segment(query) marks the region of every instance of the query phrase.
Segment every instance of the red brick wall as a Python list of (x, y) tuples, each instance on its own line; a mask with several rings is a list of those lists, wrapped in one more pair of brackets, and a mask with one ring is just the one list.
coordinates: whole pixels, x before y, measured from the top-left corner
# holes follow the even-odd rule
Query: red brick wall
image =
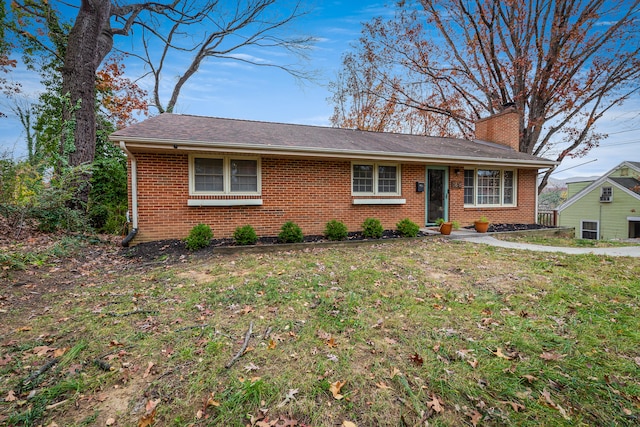
[(485, 216), (493, 223), (509, 223), (532, 224), (536, 223), (535, 213), (536, 205), (536, 184), (537, 170), (525, 169), (518, 170), (517, 175), (517, 206), (513, 207), (480, 207), (464, 208), (464, 199), (463, 172), (456, 176), (454, 172), (456, 168), (463, 169), (463, 165), (456, 167), (452, 167), (450, 173), (450, 205), (449, 216), (450, 220), (458, 220), (462, 226), (470, 225), (481, 216)]
[(309, 160), (262, 158), (262, 206), (244, 206), (222, 207), (213, 206), (187, 207), (188, 198), (209, 199), (237, 198), (226, 196), (189, 196), (188, 179), (188, 154), (140, 154), (136, 155), (138, 169), (138, 234), (132, 244), (154, 240), (186, 237), (190, 229), (199, 223), (210, 224), (216, 238), (231, 237), (236, 227), (248, 224), (252, 225), (259, 236), (276, 236), (285, 221), (295, 221), (306, 235), (323, 234), (326, 222), (332, 219), (343, 221), (350, 231), (357, 231), (366, 217), (374, 217), (380, 219), (385, 229), (394, 229), (397, 222), (407, 217), (420, 225), (424, 224), (425, 201), (424, 193), (415, 193), (415, 181), (424, 182), (424, 165), (401, 164), (402, 195), (397, 197), (406, 199), (406, 205), (353, 205), (351, 193), (351, 162), (336, 160)]
[[(380, 219), (385, 229), (394, 229), (397, 222), (407, 217), (423, 227), (425, 219), (425, 193), (415, 192), (415, 181), (425, 181), (425, 165), (401, 164), (401, 180), (402, 195), (396, 197), (407, 199), (404, 205), (353, 205), (351, 191), (351, 162), (338, 160), (309, 160), (262, 158), (262, 206), (243, 206), (221, 207), (213, 206), (187, 207), (187, 199), (224, 199), (249, 197), (211, 196), (188, 196), (188, 154), (147, 154), (137, 153), (136, 157), (138, 170), (138, 233), (132, 244), (155, 240), (185, 238), (192, 227), (200, 223), (210, 224), (216, 238), (231, 237), (236, 227), (251, 224), (259, 236), (277, 236), (284, 221), (294, 221), (301, 227), (305, 235), (323, 234), (326, 222), (332, 219), (343, 221), (350, 231), (359, 231), (365, 218), (372, 217)], [(450, 168), (449, 218), (460, 222), (463, 226), (471, 224), (483, 214), (493, 223), (535, 223), (536, 170), (518, 170), (517, 208), (463, 208), (463, 174), (455, 175), (455, 168), (463, 169), (463, 164)]]

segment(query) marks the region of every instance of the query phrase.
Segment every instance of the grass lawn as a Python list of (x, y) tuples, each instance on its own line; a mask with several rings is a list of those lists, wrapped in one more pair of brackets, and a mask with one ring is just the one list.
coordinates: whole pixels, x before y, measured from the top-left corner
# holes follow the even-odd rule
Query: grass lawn
[[(515, 425), (519, 426), (640, 425), (640, 259), (536, 253), (431, 238), (333, 247), (315, 247), (275, 252), (202, 255), (129, 262), (116, 250), (100, 262), (90, 256), (76, 267), (74, 255), (17, 270), (6, 267), (0, 278), (0, 425), (28, 426), (406, 426)], [(91, 251), (91, 245), (75, 250)]]
[(543, 245), (547, 246), (568, 247), (601, 248), (611, 247), (640, 246), (640, 241), (597, 240), (591, 239), (578, 239), (566, 237), (550, 237), (533, 233), (529, 234), (506, 233), (504, 234), (494, 234), (493, 236), (501, 240), (523, 243)]

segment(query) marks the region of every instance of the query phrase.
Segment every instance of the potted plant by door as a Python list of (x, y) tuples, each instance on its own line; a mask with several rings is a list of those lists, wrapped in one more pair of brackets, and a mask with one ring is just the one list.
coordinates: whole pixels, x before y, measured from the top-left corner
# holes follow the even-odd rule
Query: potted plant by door
[(435, 222), (436, 225), (439, 226), (439, 232), (444, 235), (450, 235), (453, 228), (453, 222), (450, 222), (446, 221), (442, 218), (438, 218)]
[(482, 215), (479, 219), (474, 222), (474, 226), (476, 231), (479, 233), (486, 233), (487, 231), (489, 226), (489, 222), (487, 217)]

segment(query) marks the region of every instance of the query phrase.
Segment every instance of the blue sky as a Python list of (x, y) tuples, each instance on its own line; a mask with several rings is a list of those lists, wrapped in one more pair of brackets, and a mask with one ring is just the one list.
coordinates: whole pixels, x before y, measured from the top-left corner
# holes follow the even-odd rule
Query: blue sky
[[(310, 54), (309, 68), (317, 71), (317, 81), (301, 83), (283, 71), (262, 67), (252, 66), (234, 61), (211, 61), (203, 64), (198, 72), (183, 89), (175, 112), (179, 113), (278, 122), (328, 126), (333, 107), (328, 99), (331, 95), (326, 86), (340, 70), (340, 57), (359, 36), (361, 23), (377, 16), (393, 13), (380, 2), (343, 1), (311, 1), (309, 8), (311, 13), (294, 23), (292, 30), (298, 33), (314, 36), (318, 40)], [(575, 176), (600, 175), (625, 160), (640, 161), (640, 100), (636, 99), (627, 103), (602, 119), (598, 128), (601, 132), (610, 133), (610, 137), (585, 157), (564, 161), (553, 178), (564, 179)], [(19, 122), (12, 117), (0, 119), (0, 154), (6, 151), (13, 152), (16, 157), (23, 156), (26, 150)], [(26, 96), (36, 96), (40, 89), (37, 76), (20, 68), (12, 73), (13, 79), (21, 82)], [(127, 72), (133, 79), (141, 74), (142, 68), (130, 59), (127, 63)], [(132, 39), (116, 38), (116, 44), (125, 50), (137, 47)], [(255, 49), (242, 52), (269, 61), (267, 53)], [(147, 80), (138, 82), (143, 88), (151, 83)], [(7, 111), (6, 102), (2, 102), (3, 111)]]

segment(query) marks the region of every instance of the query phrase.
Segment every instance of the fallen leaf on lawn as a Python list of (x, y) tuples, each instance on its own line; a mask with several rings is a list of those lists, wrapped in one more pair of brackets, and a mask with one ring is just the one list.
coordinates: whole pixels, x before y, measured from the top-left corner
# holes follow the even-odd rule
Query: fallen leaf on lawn
[(12, 361), (12, 357), (9, 355), (5, 355), (4, 357), (0, 359), (0, 366), (4, 366), (8, 364), (8, 363)]
[(244, 367), (245, 372), (257, 371), (260, 368), (257, 366), (252, 362), (250, 363)]
[(397, 344), (397, 341), (391, 338), (387, 337), (385, 337), (384, 340), (389, 344), (393, 345)]
[(508, 401), (499, 401), (502, 403), (510, 405), (515, 412), (517, 412), (522, 411), (526, 409), (525, 406), (516, 402)]
[(387, 385), (387, 384), (382, 381), (379, 382), (375, 384), (378, 388), (385, 390), (388, 389), (391, 389), (391, 387)]
[(390, 372), (390, 378), (392, 379), (396, 377), (397, 376), (402, 375), (401, 371), (398, 368), (394, 367), (393, 367)]
[(548, 390), (544, 389), (541, 393), (541, 394), (545, 399), (545, 400), (549, 406), (559, 411), (562, 416), (566, 419), (569, 420), (570, 418), (567, 413), (565, 409), (561, 406), (553, 401), (551, 398), (550, 392)]
[(331, 337), (326, 341), (326, 345), (331, 348), (337, 347), (337, 343), (335, 341), (333, 337)]
[(626, 408), (622, 408), (623, 413), (626, 413), (624, 414), (630, 416), (632, 415), (632, 411)]
[(335, 362), (338, 362), (339, 360), (338, 356), (333, 354), (328, 354), (327, 356), (328, 360)]
[(106, 420), (105, 425), (108, 426), (114, 425), (116, 423), (116, 419), (112, 417), (111, 417)]
[(438, 398), (434, 395), (433, 394), (432, 399), (432, 400), (427, 402), (427, 407), (431, 409), (437, 413), (440, 413), (444, 411), (444, 408), (442, 407), (440, 402)]
[(532, 375), (528, 375), (528, 374), (526, 375), (522, 375), (522, 377), (526, 379), (529, 383), (533, 383), (534, 381), (538, 380), (538, 378)]
[(145, 406), (145, 413), (140, 419), (138, 423), (138, 427), (147, 427), (151, 426), (154, 422), (156, 412), (156, 408), (161, 399), (155, 400), (148, 400)]
[(344, 396), (339, 392), (341, 392), (341, 388), (346, 384), (346, 381), (337, 381), (335, 382), (330, 384), (330, 390), (336, 400), (341, 400)]
[(65, 354), (69, 348), (67, 347), (63, 347), (65, 348), (59, 348), (54, 350), (53, 355), (56, 358), (61, 356)]
[(32, 352), (37, 356), (43, 356), (47, 353), (56, 349), (46, 346), (35, 346), (37, 347), (33, 347)]
[(246, 305), (241, 311), (243, 314), (247, 314), (255, 310), (254, 309), (254, 308), (250, 306)]
[(212, 391), (209, 396), (206, 403), (205, 407), (214, 406), (214, 407), (218, 407), (220, 406), (220, 402), (216, 401), (214, 398), (214, 394)]
[(637, 365), (640, 366), (640, 355), (639, 357), (635, 357), (634, 360)]
[(270, 339), (267, 349), (272, 350), (276, 349), (277, 346), (275, 341), (272, 339)]
[(477, 359), (473, 358), (475, 359), (469, 360), (467, 360), (467, 362), (473, 369), (477, 368), (478, 364), (479, 363)]
[(201, 409), (199, 409), (196, 413), (196, 419), (202, 419), (202, 418), (204, 414), (203, 410)]
[(149, 376), (154, 365), (154, 363), (150, 361), (148, 364), (147, 368), (144, 374), (143, 373), (143, 378), (147, 378)]
[(31, 331), (32, 329), (32, 327), (28, 326), (24, 326), (19, 328), (15, 331), (20, 332)]
[(470, 415), (471, 419), (471, 422), (473, 426), (477, 426), (479, 422), (482, 418), (482, 414), (481, 414), (477, 411), (474, 410)]
[(324, 330), (319, 329), (317, 332), (317, 336), (322, 340), (326, 340), (325, 341), (331, 338), (331, 334), (328, 333), (323, 331)]
[(495, 352), (491, 352), (496, 356), (507, 360), (511, 360), (514, 358), (510, 355), (504, 354), (501, 348), (499, 346)]
[(12, 402), (17, 400), (17, 398), (13, 390), (9, 390), (8, 394), (7, 395), (4, 400), (7, 402)]
[(555, 353), (547, 352), (543, 352), (539, 357), (544, 360), (551, 361), (557, 361), (562, 359), (567, 355), (565, 354), (563, 355)]
[(47, 427), (59, 427), (57, 423), (54, 421), (51, 422), (51, 423), (46, 426)]
[(295, 396), (299, 391), (298, 389), (289, 389), (283, 401), (276, 406), (280, 408), (284, 406), (291, 401), (296, 399)]
[(435, 344), (432, 348), (432, 350), (436, 353), (438, 353), (441, 347), (440, 344)]
[(411, 354), (410, 359), (414, 364), (418, 366), (422, 366), (424, 361), (423, 362), (423, 358), (417, 353), (416, 353), (412, 355)]
[(341, 426), (342, 427), (356, 427), (358, 426), (354, 423), (349, 421), (344, 420)]

